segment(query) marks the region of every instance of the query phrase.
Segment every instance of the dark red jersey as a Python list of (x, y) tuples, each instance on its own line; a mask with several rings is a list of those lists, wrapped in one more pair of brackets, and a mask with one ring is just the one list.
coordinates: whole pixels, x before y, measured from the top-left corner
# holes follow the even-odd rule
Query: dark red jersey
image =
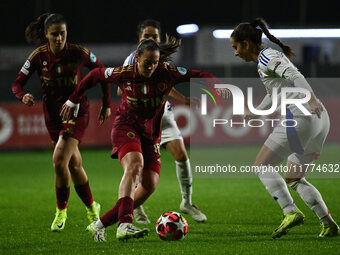
[[(94, 54), (87, 49), (79, 45), (67, 43), (61, 55), (57, 57), (53, 54), (49, 47), (48, 43), (42, 45), (32, 52), (21, 69), (15, 81), (12, 86), (12, 91), (20, 101), (26, 93), (23, 88), (30, 76), (36, 71), (38, 74), (41, 81), (43, 93), (43, 99), (45, 118), (54, 119), (58, 116), (62, 106), (78, 85), (82, 78), (82, 69), (84, 66), (90, 69), (99, 67), (103, 67), (102, 63), (98, 60)], [(103, 101), (104, 106), (110, 106), (110, 89), (108, 83), (102, 83)], [(89, 104), (85, 94), (80, 100), (80, 113), (88, 110)]]
[(164, 109), (164, 104), (172, 87), (176, 84), (183, 82), (188, 82), (191, 78), (198, 77), (203, 77), (210, 78), (214, 77), (212, 74), (202, 71), (187, 69), (180, 67), (170, 66), (166, 64), (158, 66), (158, 67), (149, 79), (140, 75), (137, 70), (137, 64), (122, 67), (112, 68), (101, 68), (92, 70), (81, 82), (76, 90), (69, 98), (73, 103), (78, 103), (87, 88), (91, 87), (100, 82), (106, 81), (118, 85), (122, 91), (122, 101), (116, 115), (114, 127), (121, 125), (127, 125), (132, 126), (142, 136), (148, 139), (155, 140), (159, 139), (161, 128), (161, 120)]

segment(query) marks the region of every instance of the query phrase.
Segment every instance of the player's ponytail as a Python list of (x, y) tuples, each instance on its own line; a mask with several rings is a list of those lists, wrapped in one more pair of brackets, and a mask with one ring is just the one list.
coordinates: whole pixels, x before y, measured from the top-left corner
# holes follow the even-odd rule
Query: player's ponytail
[(150, 39), (146, 39), (141, 41), (138, 46), (136, 52), (138, 56), (141, 56), (146, 50), (153, 51), (159, 51), (160, 53), (160, 57), (159, 61), (160, 63), (169, 62), (171, 59), (171, 55), (177, 51), (181, 44), (181, 39), (178, 39), (174, 37), (166, 35), (166, 42), (159, 45), (154, 40)]
[(270, 33), (267, 28), (265, 21), (261, 18), (256, 18), (253, 22), (249, 23), (240, 23), (234, 30), (231, 35), (232, 38), (237, 42), (241, 43), (245, 40), (252, 42), (257, 46), (260, 47), (262, 43), (262, 32), (266, 35), (268, 39), (281, 47), (283, 52), (288, 58), (293, 57), (294, 53), (290, 47), (285, 45), (277, 38), (271, 34)]
[(294, 54), (293, 50), (288, 46), (283, 44), (280, 40), (270, 33), (266, 25), (265, 21), (261, 18), (256, 18), (251, 24), (252, 26), (256, 28), (258, 26), (259, 26), (268, 39), (274, 43), (280, 46), (284, 54), (289, 58), (291, 58)]
[(181, 45), (181, 39), (178, 39), (172, 36), (169, 36), (167, 33), (166, 35), (166, 41), (160, 45), (160, 62), (162, 63), (166, 62), (170, 62), (172, 57), (171, 57), (178, 49)]
[(45, 35), (45, 33), (47, 33), (49, 27), (53, 24), (66, 24), (66, 20), (64, 18), (61, 14), (53, 13), (54, 14), (46, 13), (41, 15), (35, 20), (26, 27), (25, 34), (26, 41), (30, 44), (38, 44), (42, 43), (46, 40)]
[(25, 34), (26, 41), (30, 44), (34, 44), (41, 43), (45, 40), (44, 27), (44, 23), (46, 19), (50, 14), (49, 13), (45, 13), (45, 14), (40, 15), (36, 20), (31, 23), (26, 27)]

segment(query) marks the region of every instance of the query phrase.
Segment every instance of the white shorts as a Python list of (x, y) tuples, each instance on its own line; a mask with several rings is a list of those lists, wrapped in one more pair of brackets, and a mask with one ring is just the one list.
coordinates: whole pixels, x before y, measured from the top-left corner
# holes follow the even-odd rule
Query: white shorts
[(174, 115), (172, 110), (172, 106), (168, 100), (165, 105), (164, 112), (162, 119), (162, 123), (161, 130), (162, 128), (161, 135), (161, 145), (164, 145), (169, 142), (173, 140), (179, 139), (183, 140), (183, 137), (180, 131), (174, 118)]
[(310, 116), (304, 116), (292, 117), (297, 123), (297, 127), (290, 127), (276, 126), (267, 139), (264, 144), (274, 152), (284, 158), (288, 158), (289, 161), (300, 165), (312, 163), (316, 159), (318, 158), (322, 150), (324, 142), (328, 134), (330, 126), (330, 122), (328, 114), (325, 108), (321, 115), (320, 119), (314, 114)]

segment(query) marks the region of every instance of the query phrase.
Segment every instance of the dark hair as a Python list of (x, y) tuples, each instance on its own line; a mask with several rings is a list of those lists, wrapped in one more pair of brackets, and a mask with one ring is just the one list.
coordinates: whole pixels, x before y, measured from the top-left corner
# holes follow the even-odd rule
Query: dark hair
[[(285, 45), (277, 38), (269, 32), (265, 22), (262, 18), (256, 18), (253, 22), (249, 23), (240, 23), (234, 30), (231, 35), (232, 38), (237, 42), (241, 43), (245, 40), (252, 41), (255, 45), (260, 46), (262, 43), (262, 32), (266, 35), (269, 40), (276, 44), (280, 46), (283, 52), (288, 58), (293, 57), (294, 53), (290, 47), (286, 45)], [(260, 29), (256, 28), (259, 27)]]
[(154, 40), (150, 39), (146, 39), (141, 41), (138, 46), (136, 52), (140, 57), (146, 50), (153, 51), (159, 51), (160, 53), (160, 57), (159, 62), (162, 63), (171, 61), (171, 55), (177, 51), (181, 44), (181, 39), (178, 39), (172, 36), (166, 35), (166, 39), (165, 43), (157, 44)]
[(143, 21), (137, 26), (137, 32), (138, 38), (140, 37), (143, 32), (144, 29), (149, 26), (153, 27), (158, 29), (160, 36), (161, 34), (161, 26), (159, 21), (151, 19), (147, 19)]
[(61, 14), (54, 13), (50, 14), (51, 13), (46, 13), (41, 15), (35, 20), (26, 27), (25, 34), (26, 41), (30, 44), (36, 44), (41, 43), (45, 41), (45, 33), (47, 33), (49, 27), (53, 24), (66, 24), (66, 20), (64, 18)]

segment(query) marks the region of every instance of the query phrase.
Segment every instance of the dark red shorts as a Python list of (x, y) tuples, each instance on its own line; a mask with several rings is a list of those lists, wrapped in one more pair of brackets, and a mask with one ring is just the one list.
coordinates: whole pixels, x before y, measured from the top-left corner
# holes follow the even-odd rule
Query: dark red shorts
[(46, 126), (51, 137), (53, 141), (57, 142), (59, 138), (60, 134), (61, 135), (65, 137), (70, 137), (76, 139), (80, 142), (81, 142), (83, 136), (88, 125), (89, 121), (89, 113), (85, 113), (81, 115), (80, 115), (75, 119), (73, 119), (67, 122), (62, 121), (61, 118), (47, 119), (45, 116), (45, 120)]
[(160, 145), (158, 141), (152, 141), (139, 136), (139, 135), (132, 127), (128, 126), (120, 126), (112, 129), (111, 134), (111, 140), (113, 148), (111, 155), (112, 158), (117, 158), (120, 160), (129, 152), (135, 151), (142, 153), (144, 161), (144, 170), (151, 170), (159, 174), (160, 174), (161, 163), (160, 158)]

